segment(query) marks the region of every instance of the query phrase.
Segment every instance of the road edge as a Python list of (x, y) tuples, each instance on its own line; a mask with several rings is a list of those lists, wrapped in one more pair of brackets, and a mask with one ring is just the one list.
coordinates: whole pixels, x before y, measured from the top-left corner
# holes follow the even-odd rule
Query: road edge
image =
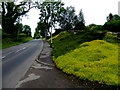
[(34, 59), (32, 63), (29, 67), (25, 72), (24, 75), (22, 75), (21, 79), (18, 81), (15, 86), (15, 90), (17, 87), (16, 87), (20, 82), (21, 80), (26, 74), (27, 72), (33, 64), (36, 59), (38, 59), (38, 58), (43, 50), (44, 46), (43, 38), (42, 40), (41, 38), (42, 43), (41, 46), (42, 48), (39, 53), (36, 57), (35, 60)]

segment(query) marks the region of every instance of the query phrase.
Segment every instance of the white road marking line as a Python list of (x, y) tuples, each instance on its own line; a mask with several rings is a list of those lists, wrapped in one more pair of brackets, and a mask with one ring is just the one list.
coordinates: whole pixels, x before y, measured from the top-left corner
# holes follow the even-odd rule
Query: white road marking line
[(8, 53), (7, 52), (6, 56), (14, 52), (15, 51), (12, 51)]
[(29, 74), (31, 75), (27, 75), (29, 76), (25, 79), (21, 81), (19, 81), (19, 82), (16, 86), (16, 88), (19, 88), (21, 84), (25, 83), (29, 81), (35, 80), (41, 77), (37, 75), (36, 75), (33, 73)]
[(25, 47), (21, 49), (20, 49), (15, 52), (16, 53), (22, 50), (26, 49), (26, 47)]
[(7, 56), (2, 56), (2, 60), (3, 59)]
[(26, 49), (26, 47), (24, 47), (20, 49), (15, 52), (16, 51), (12, 51), (8, 53), (4, 56), (2, 56), (2, 59), (6, 58), (9, 54), (14, 53), (14, 52), (17, 53), (22, 50)]
[(15, 51), (12, 51), (8, 53), (4, 56), (2, 56), (2, 59), (6, 58), (9, 54), (13, 53)]

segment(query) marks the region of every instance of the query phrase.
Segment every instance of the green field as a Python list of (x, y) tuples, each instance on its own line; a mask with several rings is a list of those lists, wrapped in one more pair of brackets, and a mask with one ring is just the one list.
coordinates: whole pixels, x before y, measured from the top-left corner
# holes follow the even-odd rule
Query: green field
[(13, 46), (24, 43), (33, 39), (32, 37), (20, 37), (19, 39), (15, 39), (9, 38), (2, 39), (2, 46), (1, 44), (2, 47), (1, 48), (3, 49)]
[[(54, 38), (53, 43), (51, 44), (53, 48), (53, 52), (52, 53), (54, 62), (55, 62), (57, 67), (59, 68), (64, 72), (68, 74), (71, 74), (79, 78), (79, 79), (92, 81), (96, 81), (103, 84), (112, 85), (120, 85), (120, 84), (118, 81), (119, 74), (118, 71), (118, 47), (117, 42), (119, 42), (115, 39), (113, 39), (113, 37), (115, 38), (117, 37), (113, 35), (111, 36), (107, 34), (102, 38), (105, 40), (94, 40), (99, 38), (96, 36), (91, 35), (88, 33), (83, 33), (79, 34), (64, 32), (64, 33), (62, 36)], [(109, 42), (106, 42), (107, 41)]]

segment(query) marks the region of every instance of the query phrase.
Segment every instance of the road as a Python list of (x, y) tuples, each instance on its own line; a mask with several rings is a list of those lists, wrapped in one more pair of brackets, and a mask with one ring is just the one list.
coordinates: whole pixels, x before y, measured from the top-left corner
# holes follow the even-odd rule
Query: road
[(15, 88), (15, 87), (18, 82), (25, 74), (36, 58), (37, 58), (41, 51), (43, 47), (43, 40), (40, 40), (36, 39), (38, 40), (33, 40), (26, 43), (11, 47), (11, 48), (4, 49), (2, 52), (2, 80), (3, 78), (2, 83), (2, 88)]

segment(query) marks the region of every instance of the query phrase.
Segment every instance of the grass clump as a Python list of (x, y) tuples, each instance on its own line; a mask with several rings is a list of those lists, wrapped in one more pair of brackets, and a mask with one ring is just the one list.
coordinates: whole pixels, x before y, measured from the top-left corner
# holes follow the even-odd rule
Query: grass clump
[[(90, 42), (86, 42), (80, 45), (80, 42), (76, 49), (70, 51), (65, 54), (58, 56), (60, 54), (58, 53), (53, 55), (55, 55), (59, 57), (57, 57), (54, 58), (54, 62), (56, 63), (57, 67), (61, 69), (64, 72), (68, 74), (72, 74), (81, 79), (85, 80), (94, 81), (99, 81), (97, 82), (109, 85), (120, 85), (120, 82), (118, 82), (119, 73), (118, 64), (118, 46), (114, 44), (109, 43), (103, 40), (94, 40)], [(73, 48), (75, 43), (76, 44), (73, 39), (73, 41), (71, 42), (67, 42), (68, 44), (64, 46), (61, 46), (65, 49), (67, 47), (64, 47), (70, 44), (71, 46), (73, 43)], [(69, 39), (69, 33), (67, 33), (66, 36), (61, 36), (61, 38), (59, 38), (59, 40), (65, 38)], [(57, 47), (59, 48), (60, 44), (59, 43)], [(64, 50), (59, 51), (62, 52), (64, 52)], [(77, 44), (79, 41), (78, 39), (78, 41)], [(64, 41), (63, 43), (65, 43)]]

